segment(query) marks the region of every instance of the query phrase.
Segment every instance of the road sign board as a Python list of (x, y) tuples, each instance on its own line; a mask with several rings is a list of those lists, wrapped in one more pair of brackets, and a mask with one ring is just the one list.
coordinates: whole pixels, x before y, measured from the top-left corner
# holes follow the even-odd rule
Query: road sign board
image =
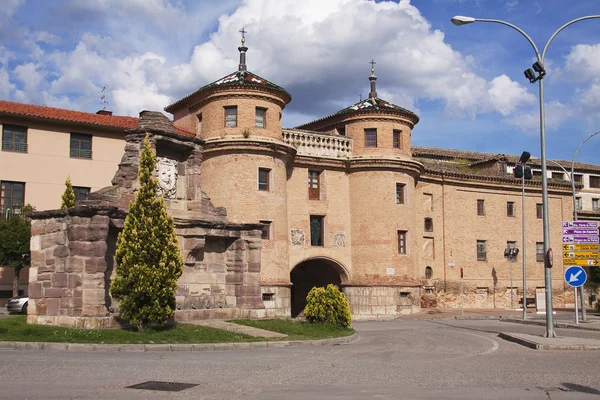
[(563, 259), (589, 259), (598, 258), (600, 255), (598, 252), (563, 252)]
[(566, 283), (573, 287), (580, 287), (585, 283), (587, 279), (587, 275), (584, 269), (578, 266), (570, 266), (565, 272), (564, 276)]
[(565, 228), (573, 227), (578, 228), (598, 228), (599, 226), (597, 221), (563, 221), (562, 223), (562, 227)]
[(563, 229), (563, 235), (598, 235), (599, 233), (598, 229)]
[(563, 259), (563, 265), (567, 265), (588, 266), (600, 266), (600, 260), (596, 259), (590, 260), (592, 259)]
[(595, 235), (593, 236), (569, 235), (567, 236), (563, 236), (562, 238), (562, 242), (565, 243), (600, 243), (599, 237)]
[(574, 251), (589, 250), (600, 250), (600, 245), (596, 244), (563, 244), (562, 247), (563, 251), (576, 250)]

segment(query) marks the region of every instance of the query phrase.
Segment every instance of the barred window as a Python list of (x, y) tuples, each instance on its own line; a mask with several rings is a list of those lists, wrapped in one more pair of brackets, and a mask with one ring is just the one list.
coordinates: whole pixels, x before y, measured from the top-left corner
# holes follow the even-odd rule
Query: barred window
[(21, 126), (7, 125), (3, 125), (2, 140), (2, 151), (24, 152), (25, 154), (27, 151), (27, 127)]
[(71, 133), (70, 140), (70, 158), (79, 158), (92, 159), (92, 137), (91, 135), (75, 133)]
[(484, 240), (477, 240), (477, 260), (480, 261), (486, 261), (487, 256), (486, 251), (486, 241)]
[(482, 199), (478, 199), (477, 202), (477, 215), (485, 215), (484, 200)]
[(377, 130), (375, 129), (366, 129), (364, 130), (365, 134), (365, 147), (377, 147)]
[(542, 242), (536, 242), (536, 262), (544, 262), (544, 243)]
[(225, 111), (225, 127), (237, 127), (237, 106), (228, 106), (224, 107)]

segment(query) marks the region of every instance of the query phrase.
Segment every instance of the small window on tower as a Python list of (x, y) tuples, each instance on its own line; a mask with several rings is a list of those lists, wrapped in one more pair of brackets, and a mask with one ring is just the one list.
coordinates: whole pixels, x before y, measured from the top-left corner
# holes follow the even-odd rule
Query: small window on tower
[(225, 127), (237, 127), (237, 106), (228, 106), (224, 107), (225, 111)]
[(255, 122), (255, 127), (258, 128), (265, 128), (266, 126), (266, 114), (267, 110), (266, 108), (256, 107)]
[(197, 131), (197, 133), (199, 136), (202, 132), (202, 115), (201, 113), (197, 115), (198, 126)]
[(309, 170), (308, 173), (309, 198), (309, 200), (320, 200), (320, 171)]

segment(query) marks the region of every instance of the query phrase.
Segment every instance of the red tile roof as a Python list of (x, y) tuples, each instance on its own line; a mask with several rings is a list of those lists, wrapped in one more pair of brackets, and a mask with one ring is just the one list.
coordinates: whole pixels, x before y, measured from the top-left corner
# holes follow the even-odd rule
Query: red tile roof
[(175, 129), (176, 129), (177, 133), (183, 136), (188, 136), (193, 137), (197, 136), (195, 134), (187, 130), (174, 125)]
[(91, 113), (41, 106), (4, 101), (0, 101), (0, 114), (28, 117), (73, 123), (122, 129), (132, 129), (138, 127), (139, 119), (134, 117), (122, 116), (102, 115)]

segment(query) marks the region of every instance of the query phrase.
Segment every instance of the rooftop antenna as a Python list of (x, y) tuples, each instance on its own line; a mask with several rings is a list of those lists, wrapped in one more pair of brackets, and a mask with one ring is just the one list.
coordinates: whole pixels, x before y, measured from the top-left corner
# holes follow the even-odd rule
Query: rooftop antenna
[(101, 90), (101, 98), (102, 110), (105, 111), (108, 104), (108, 102), (106, 99), (106, 85), (103, 85), (103, 86)]

